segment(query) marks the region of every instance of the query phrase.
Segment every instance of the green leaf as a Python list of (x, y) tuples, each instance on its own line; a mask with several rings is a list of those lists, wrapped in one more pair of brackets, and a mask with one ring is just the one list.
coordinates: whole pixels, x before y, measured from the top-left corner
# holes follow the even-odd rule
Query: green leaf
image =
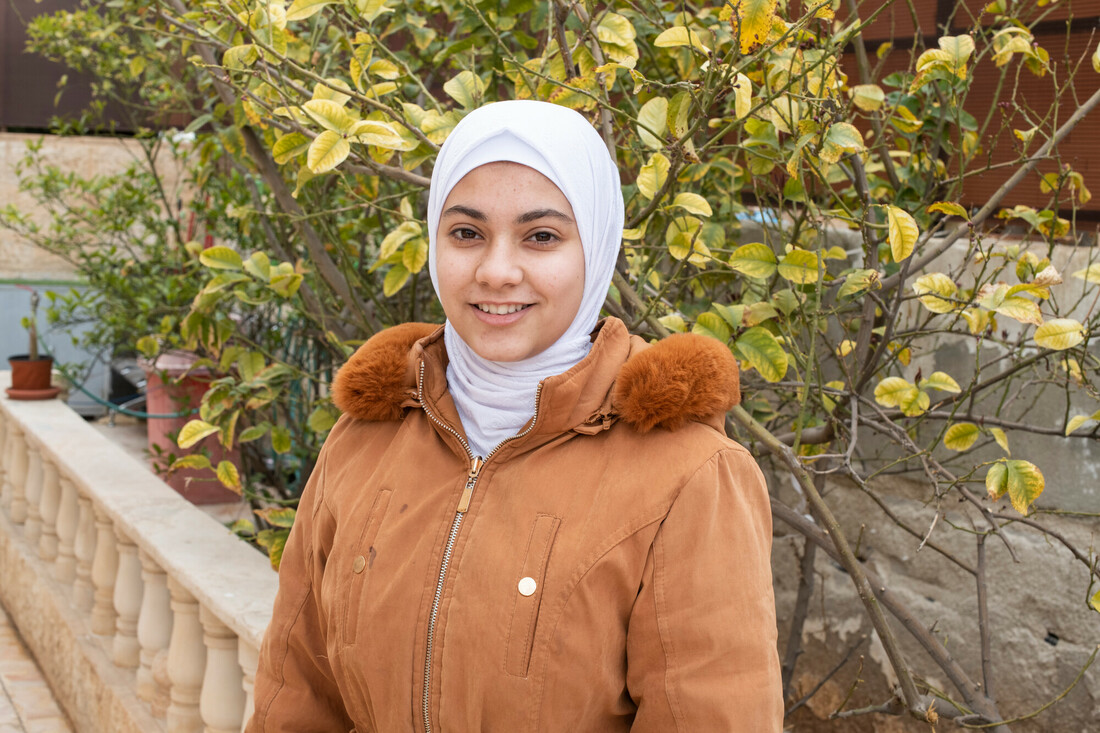
[(865, 269), (858, 269), (847, 274), (838, 292), (838, 298), (852, 297), (867, 291), (881, 289), (881, 275), (877, 270)]
[(291, 438), (288, 430), (283, 426), (273, 426), (271, 430), (272, 449), (279, 454), (286, 454), (291, 448)]
[(637, 181), (639, 192), (648, 199), (652, 199), (664, 185), (670, 169), (670, 160), (659, 152), (653, 154), (645, 165), (641, 168)]
[(446, 93), (466, 110), (471, 110), (481, 105), (486, 87), (485, 83), (476, 74), (466, 69), (445, 83), (442, 87)]
[(1071, 348), (1081, 343), (1085, 337), (1085, 327), (1077, 321), (1072, 319), (1053, 319), (1044, 323), (1036, 329), (1034, 336), (1035, 341), (1040, 347), (1056, 350), (1063, 350)]
[(240, 254), (226, 246), (219, 245), (202, 250), (200, 254), (200, 261), (204, 266), (214, 269), (241, 270), (242, 266), (242, 260)]
[(687, 192), (678, 193), (671, 206), (681, 208), (693, 214), (708, 217), (712, 215), (712, 209), (707, 200), (698, 194)]
[(151, 335), (145, 335), (138, 339), (135, 345), (139, 353), (150, 359), (156, 356), (160, 349), (160, 345), (158, 339)]
[(957, 203), (951, 202), (936, 202), (926, 208), (927, 213), (931, 213), (938, 212), (967, 219), (970, 219), (966, 209)]
[(281, 137), (276, 141), (272, 149), (272, 153), (276, 163), (282, 165), (295, 158), (299, 155), (307, 151), (310, 145), (311, 140), (299, 132), (292, 132)]
[(817, 283), (819, 275), (819, 260), (816, 253), (805, 250), (793, 249), (780, 259), (777, 270), (780, 276), (789, 281), (798, 284)]
[(211, 462), (207, 456), (200, 454), (193, 454), (180, 457), (173, 461), (168, 471), (175, 471), (183, 469), (192, 469), (199, 470), (211, 468)]
[(830, 164), (838, 162), (844, 154), (861, 152), (864, 148), (864, 142), (861, 134), (855, 126), (846, 122), (840, 122), (830, 126), (824, 137), (818, 154), (821, 159)]
[(912, 286), (920, 301), (928, 310), (937, 313), (948, 313), (958, 309), (959, 305), (947, 299), (955, 296), (958, 290), (957, 286), (951, 278), (942, 273), (930, 273), (919, 277), (914, 281)]
[(658, 96), (650, 99), (640, 109), (638, 117), (638, 134), (643, 144), (650, 149), (659, 150), (665, 146), (662, 139), (668, 131), (667, 116), (669, 103), (667, 98)]
[(750, 243), (739, 247), (730, 255), (729, 266), (733, 269), (751, 278), (762, 279), (769, 277), (777, 271), (777, 259), (774, 253), (767, 245), (760, 243)]
[(708, 311), (700, 314), (697, 318), (695, 324), (692, 329), (693, 333), (711, 337), (723, 343), (729, 342), (730, 334), (730, 328), (719, 314)]
[(985, 480), (988, 493), (995, 501), (1007, 493), (1015, 509), (1020, 513), (1026, 515), (1031, 505), (1045, 489), (1045, 482), (1042, 472), (1033, 464), (1024, 460), (1002, 459), (990, 467)]
[(204, 438), (220, 431), (219, 427), (198, 419), (194, 419), (186, 423), (179, 433), (177, 441), (177, 445), (183, 449), (190, 448)]
[(937, 371), (932, 373), (929, 377), (921, 381), (920, 388), (929, 388), (951, 393), (960, 393), (961, 389), (956, 380), (947, 373), (941, 371)]
[(1001, 428), (995, 427), (990, 427), (990, 432), (993, 436), (995, 441), (1002, 449), (1006, 454), (1011, 455), (1011, 451), (1009, 447), (1007, 436)]
[(239, 442), (244, 443), (256, 440), (266, 435), (270, 428), (270, 423), (264, 422), (248, 428), (240, 433)]
[(223, 486), (239, 494), (242, 490), (239, 472), (237, 468), (231, 461), (224, 460), (218, 463), (216, 470), (216, 476)]
[(964, 451), (970, 448), (976, 441), (980, 433), (978, 426), (972, 423), (966, 422), (962, 422), (951, 425), (947, 430), (944, 437), (944, 446), (949, 449), (955, 451)]
[(329, 131), (340, 133), (346, 133), (359, 121), (352, 117), (344, 107), (333, 100), (323, 99), (312, 99), (302, 104), (302, 109), (317, 123)]
[(336, 417), (330, 409), (322, 405), (313, 410), (307, 420), (308, 427), (313, 431), (317, 433), (327, 432), (335, 425)]
[(887, 208), (888, 218), (888, 237), (894, 262), (901, 262), (912, 254), (919, 234), (919, 230), (915, 221), (910, 214), (895, 206), (889, 204)]
[(658, 322), (670, 331), (677, 333), (684, 333), (688, 330), (686, 323), (681, 315), (677, 313), (672, 313), (658, 318)]
[(350, 153), (350, 144), (340, 133), (330, 130), (325, 130), (318, 135), (310, 145), (307, 155), (307, 166), (312, 173), (319, 174), (332, 170), (346, 159)]
[(340, 0), (295, 0), (286, 11), (286, 20), (293, 21), (308, 19), (318, 12), (324, 7)]
[(677, 26), (666, 30), (659, 34), (653, 42), (654, 46), (662, 48), (689, 46), (707, 56), (711, 51), (702, 41), (698, 33), (683, 26)]
[(770, 382), (777, 382), (785, 377), (788, 367), (788, 357), (782, 347), (770, 331), (762, 327), (752, 327), (738, 337), (736, 341), (737, 349), (748, 363), (759, 372), (764, 379)]
[(238, 370), (243, 380), (247, 382), (252, 381), (255, 377), (265, 366), (265, 362), (264, 355), (258, 351), (250, 350), (241, 354), (237, 361)]

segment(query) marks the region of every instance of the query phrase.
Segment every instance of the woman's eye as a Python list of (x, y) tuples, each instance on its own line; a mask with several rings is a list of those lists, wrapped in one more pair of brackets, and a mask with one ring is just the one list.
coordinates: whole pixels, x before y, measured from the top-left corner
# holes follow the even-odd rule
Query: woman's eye
[(452, 231), (452, 235), (460, 239), (475, 239), (478, 235), (476, 231), (468, 228), (459, 228)]
[(531, 236), (536, 243), (543, 244), (548, 244), (556, 242), (557, 238), (553, 233), (542, 231), (544, 232), (537, 232)]

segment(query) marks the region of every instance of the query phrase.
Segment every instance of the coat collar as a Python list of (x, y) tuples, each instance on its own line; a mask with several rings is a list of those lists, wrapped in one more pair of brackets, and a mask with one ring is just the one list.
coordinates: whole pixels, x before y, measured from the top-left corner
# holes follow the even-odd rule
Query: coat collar
[[(689, 421), (703, 421), (721, 429), (722, 415), (740, 400), (738, 366), (728, 348), (716, 340), (695, 334), (676, 334), (651, 346), (629, 332), (619, 319), (607, 318), (598, 325), (591, 354), (565, 373), (544, 380), (535, 435), (558, 434), (571, 430), (588, 433), (597, 432), (620, 419), (642, 433), (657, 428), (675, 430)], [(440, 325), (407, 323), (381, 331), (362, 345), (337, 374), (332, 388), (335, 405), (352, 418), (370, 421), (400, 420), (406, 408), (419, 406), (417, 388), (421, 361), (424, 365), (424, 399), (457, 427), (459, 420), (446, 389), (446, 357)]]

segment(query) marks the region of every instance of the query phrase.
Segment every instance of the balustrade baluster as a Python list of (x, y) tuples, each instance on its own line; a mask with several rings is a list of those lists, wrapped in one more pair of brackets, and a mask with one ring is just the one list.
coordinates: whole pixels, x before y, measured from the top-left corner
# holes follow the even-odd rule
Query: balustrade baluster
[(205, 727), (203, 733), (236, 733), (240, 731), (245, 708), (245, 695), (241, 668), (238, 661), (237, 635), (204, 606), (199, 614), (204, 630), (204, 641), (206, 648), (206, 665), (200, 701), (200, 710)]
[(65, 477), (60, 480), (61, 496), (56, 525), (57, 531), (58, 546), (54, 569), (55, 578), (63, 583), (72, 583), (75, 577), (76, 569), (75, 544), (79, 518), (79, 508), (78, 493), (74, 484), (69, 478)]
[(9, 444), (8, 433), (13, 420), (0, 409), (0, 511), (6, 512), (11, 500), (8, 478), (8, 467), (10, 460), (8, 456), (8, 448)]
[(38, 546), (38, 554), (41, 559), (51, 563), (57, 556), (58, 550), (57, 520), (60, 506), (61, 489), (58, 469), (55, 463), (43, 455), (41, 458), (43, 479), (39, 510), (41, 521), (41, 528)]
[(18, 525), (24, 524), (27, 516), (27, 506), (25, 489), (27, 466), (27, 454), (25, 437), (20, 427), (13, 422), (9, 428), (8, 449), (8, 470), (5, 477), (8, 488), (7, 494), (11, 496), (10, 511), (9, 516), (12, 522)]
[(116, 619), (114, 604), (114, 586), (118, 568), (118, 554), (111, 520), (103, 510), (95, 505), (96, 544), (91, 576), (94, 587), (94, 603), (92, 611), (92, 632), (99, 635), (111, 635), (115, 631)]
[(24, 491), (26, 504), (26, 519), (24, 523), (24, 538), (30, 547), (36, 547), (41, 533), (41, 522), (40, 505), (42, 490), (42, 481), (43, 477), (41, 452), (36, 442), (25, 435), (27, 458), (27, 468)]
[(91, 578), (96, 545), (96, 532), (94, 511), (91, 499), (79, 493), (77, 499), (79, 516), (74, 551), (76, 558), (76, 572), (73, 587), (74, 603), (79, 610), (86, 611), (92, 609), (94, 598), (94, 588)]
[(142, 578), (142, 569), (136, 544), (123, 532), (116, 528), (118, 564), (113, 596), (114, 606), (116, 613), (116, 631), (113, 644), (113, 661), (118, 666), (126, 668), (138, 667), (140, 659), (140, 646), (137, 635), (138, 621), (143, 599)]
[[(140, 645), (140, 667), (137, 673), (136, 683), (138, 696), (155, 708), (154, 701), (159, 695), (153, 668), (158, 653), (168, 649), (172, 630), (172, 614), (166, 574), (144, 550), (139, 555), (142, 570), (143, 596), (137, 630), (137, 634)], [(162, 695), (166, 695), (169, 686), (165, 685)]]
[(173, 623), (167, 663), (168, 676), (171, 682), (170, 701), (167, 713), (167, 733), (197, 733), (204, 729), (200, 709), (200, 699), (206, 660), (206, 650), (203, 640), (203, 632), (199, 617), (199, 605), (193, 596), (170, 575), (168, 580), (173, 616)]
[(255, 675), (257, 670), (259, 650), (242, 639), (238, 639), (238, 659), (242, 672), (242, 686), (245, 693), (245, 704), (240, 731), (243, 732), (254, 711), (254, 689)]

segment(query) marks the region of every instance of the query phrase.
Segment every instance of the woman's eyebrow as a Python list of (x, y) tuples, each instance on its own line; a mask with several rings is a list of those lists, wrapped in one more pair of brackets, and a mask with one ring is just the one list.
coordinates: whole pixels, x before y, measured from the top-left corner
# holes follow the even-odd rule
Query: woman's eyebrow
[(529, 211), (516, 218), (515, 224), (526, 224), (544, 218), (557, 218), (569, 223), (573, 223), (573, 219), (567, 215), (557, 210), (550, 208), (546, 208)]
[(458, 214), (480, 221), (487, 221), (487, 215), (479, 210), (461, 205), (454, 205), (445, 210), (441, 216), (445, 216), (453, 214)]

